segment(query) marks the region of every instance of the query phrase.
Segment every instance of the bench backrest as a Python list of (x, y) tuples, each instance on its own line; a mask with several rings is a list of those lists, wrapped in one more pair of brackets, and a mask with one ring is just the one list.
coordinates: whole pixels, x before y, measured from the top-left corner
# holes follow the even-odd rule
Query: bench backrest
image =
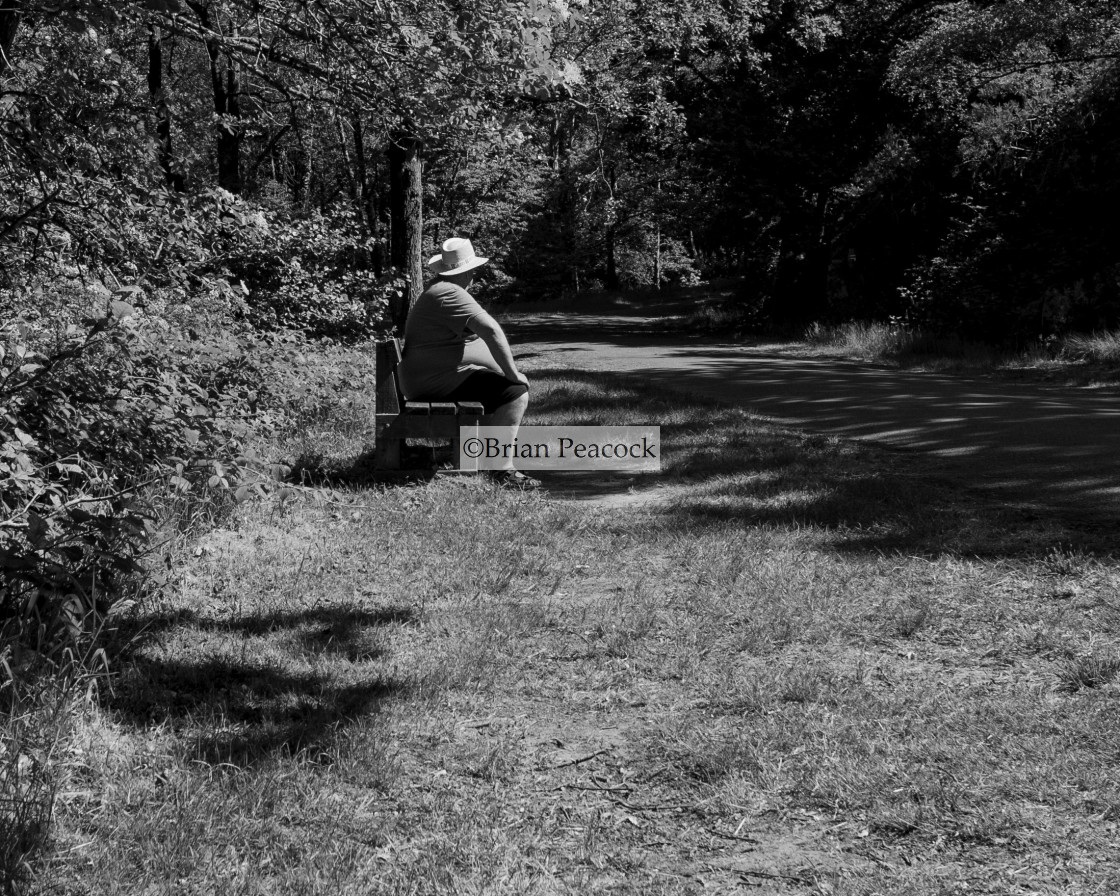
[(403, 404), (403, 399), (396, 376), (396, 370), (401, 360), (401, 349), (400, 340), (395, 338), (377, 343), (376, 347), (375, 368), (376, 385), (375, 398), (375, 406), (377, 414), (400, 414)]

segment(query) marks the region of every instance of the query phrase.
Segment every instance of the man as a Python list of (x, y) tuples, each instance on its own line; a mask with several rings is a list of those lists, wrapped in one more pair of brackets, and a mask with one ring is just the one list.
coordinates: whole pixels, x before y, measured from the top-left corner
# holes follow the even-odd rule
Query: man
[[(411, 308), (405, 327), (405, 345), (397, 376), (406, 399), (426, 401), (480, 401), (484, 407), (483, 425), (508, 427), (510, 441), (514, 439), (528, 404), (529, 381), (518, 369), (502, 327), (467, 292), (477, 269), (487, 262), (489, 258), (476, 256), (469, 239), (452, 238), (443, 243), (441, 253), (430, 259), (427, 265), (437, 276)], [(511, 460), (509, 468), (491, 474), (502, 486), (527, 489), (538, 488), (540, 483), (514, 469)]]

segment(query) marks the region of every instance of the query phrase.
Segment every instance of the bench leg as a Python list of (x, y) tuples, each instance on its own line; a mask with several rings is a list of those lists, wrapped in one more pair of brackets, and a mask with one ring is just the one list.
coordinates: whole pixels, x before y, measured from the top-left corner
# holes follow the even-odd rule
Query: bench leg
[[(401, 466), (401, 439), (392, 437), (389, 432), (390, 421), (378, 421), (375, 428), (375, 437), (374, 452), (375, 468), (383, 470), (399, 470)], [(395, 415), (391, 415), (391, 419), (396, 419)]]

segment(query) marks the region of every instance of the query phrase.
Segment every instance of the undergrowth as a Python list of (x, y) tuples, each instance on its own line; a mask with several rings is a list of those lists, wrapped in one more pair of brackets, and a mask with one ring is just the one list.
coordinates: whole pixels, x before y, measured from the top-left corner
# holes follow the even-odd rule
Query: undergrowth
[(1033, 368), (1057, 371), (1087, 366), (1102, 375), (1115, 377), (1116, 368), (1120, 365), (1120, 333), (1103, 332), (1049, 337), (1022, 348), (1003, 348), (950, 335), (935, 334), (893, 323), (867, 322), (856, 321), (832, 326), (814, 325), (807, 330), (804, 339), (810, 345), (857, 359), (945, 369), (1002, 370), (1012, 371)]

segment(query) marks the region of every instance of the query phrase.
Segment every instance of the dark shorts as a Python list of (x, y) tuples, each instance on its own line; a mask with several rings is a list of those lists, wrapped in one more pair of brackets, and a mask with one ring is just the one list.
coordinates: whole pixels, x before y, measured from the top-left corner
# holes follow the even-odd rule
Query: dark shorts
[(488, 370), (471, 372), (460, 385), (442, 400), (451, 401), (476, 401), (482, 403), (487, 414), (491, 414), (501, 407), (528, 393), (528, 387), (522, 383), (510, 380), (501, 374)]

